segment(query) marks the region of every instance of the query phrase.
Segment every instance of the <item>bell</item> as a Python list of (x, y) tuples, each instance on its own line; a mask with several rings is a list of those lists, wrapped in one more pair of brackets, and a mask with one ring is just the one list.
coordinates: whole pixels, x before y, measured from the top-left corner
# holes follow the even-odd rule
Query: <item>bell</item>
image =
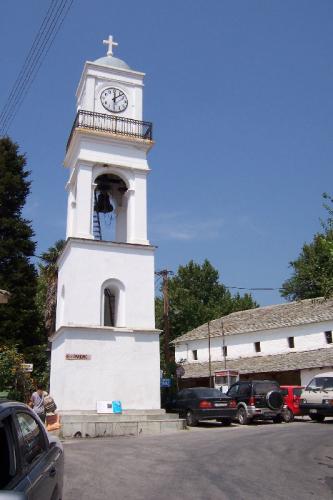
[(113, 211), (113, 207), (111, 203), (110, 204), (110, 199), (108, 193), (106, 192), (100, 192), (98, 195), (94, 208), (95, 212), (104, 213), (109, 213)]

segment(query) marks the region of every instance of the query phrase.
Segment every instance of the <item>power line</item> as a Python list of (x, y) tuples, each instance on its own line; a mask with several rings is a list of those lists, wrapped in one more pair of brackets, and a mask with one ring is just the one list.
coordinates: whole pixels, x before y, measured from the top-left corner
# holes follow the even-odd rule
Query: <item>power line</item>
[(0, 116), (0, 134), (5, 134), (16, 115), (26, 95), (37, 75), (39, 70), (57, 35), (71, 7), (74, 0), (60, 0), (57, 4), (57, 0), (52, 0), (48, 10), (44, 18), (41, 26), (37, 34), (23, 66)]

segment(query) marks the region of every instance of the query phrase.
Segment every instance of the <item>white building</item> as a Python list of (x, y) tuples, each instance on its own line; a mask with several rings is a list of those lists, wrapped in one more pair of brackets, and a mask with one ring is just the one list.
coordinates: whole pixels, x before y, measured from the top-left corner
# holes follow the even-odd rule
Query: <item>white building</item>
[(215, 372), (226, 369), (238, 370), (242, 379), (251, 378), (272, 378), (283, 384), (305, 384), (322, 369), (333, 370), (333, 345), (332, 341), (333, 321), (333, 300), (313, 299), (264, 307), (233, 313), (210, 322), (208, 334), (208, 324), (203, 325), (174, 340), (176, 362), (182, 362), (185, 370), (182, 384), (186, 386), (199, 385), (208, 385), (210, 373), (213, 378)]
[(147, 238), (147, 177), (150, 171), (146, 157), (153, 144), (150, 123), (143, 121), (143, 87), (144, 73), (130, 69), (125, 62), (113, 56), (112, 50), (115, 43), (109, 36), (107, 56), (85, 64), (77, 91), (77, 114), (68, 142), (64, 164), (70, 176), (66, 187), (68, 194), (67, 241), (59, 262), (56, 332), (52, 338), (50, 390), (60, 410), (96, 410), (97, 401), (121, 400), (124, 410), (160, 409), (160, 386), (159, 331), (155, 329), (154, 306), (154, 249)]

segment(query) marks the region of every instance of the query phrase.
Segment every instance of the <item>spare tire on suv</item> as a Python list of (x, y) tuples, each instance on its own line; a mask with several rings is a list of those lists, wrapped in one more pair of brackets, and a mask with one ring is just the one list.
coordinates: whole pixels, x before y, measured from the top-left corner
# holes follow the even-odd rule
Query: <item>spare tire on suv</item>
[(271, 391), (267, 393), (266, 398), (267, 405), (270, 409), (274, 411), (283, 409), (284, 401), (282, 393), (276, 390), (271, 390)]

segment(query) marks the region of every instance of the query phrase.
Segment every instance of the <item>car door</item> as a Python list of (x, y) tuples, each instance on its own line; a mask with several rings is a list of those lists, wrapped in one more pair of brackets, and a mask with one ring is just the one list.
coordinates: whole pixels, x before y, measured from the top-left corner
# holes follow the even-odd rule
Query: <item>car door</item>
[(50, 448), (46, 434), (42, 423), (30, 413), (18, 409), (15, 416), (19, 447), (21, 452), (23, 468), (31, 484), (29, 499), (34, 500), (50, 500), (56, 489), (58, 477), (54, 452)]
[(235, 400), (236, 400), (237, 404), (239, 403), (239, 383), (236, 383), (230, 387), (227, 393), (228, 396)]
[(6, 491), (16, 492), (16, 497), (13, 493), (13, 498), (27, 498), (30, 490), (30, 482), (22, 467), (22, 462), (16, 434), (16, 430), (13, 419), (13, 412), (9, 410), (9, 411), (3, 413), (0, 418), (0, 465), (0, 498), (6, 498)]

